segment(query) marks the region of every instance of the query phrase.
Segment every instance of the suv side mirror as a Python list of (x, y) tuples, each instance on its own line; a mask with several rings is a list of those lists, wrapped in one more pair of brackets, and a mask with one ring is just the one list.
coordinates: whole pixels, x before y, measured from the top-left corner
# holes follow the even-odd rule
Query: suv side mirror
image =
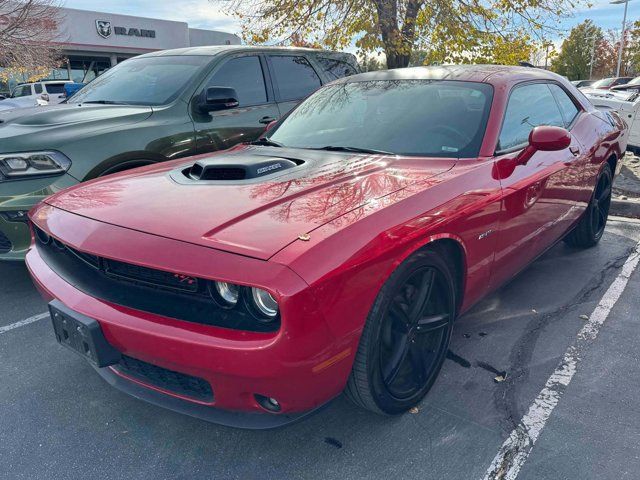
[(516, 163), (520, 165), (526, 164), (537, 151), (559, 151), (569, 147), (571, 143), (571, 134), (565, 128), (554, 126), (536, 126), (529, 134), (528, 144), (520, 153), (516, 158)]
[(197, 107), (200, 112), (207, 113), (214, 111), (224, 110), (238, 107), (239, 105), (238, 95), (234, 88), (213, 86), (214, 87), (209, 87), (202, 91), (197, 102)]

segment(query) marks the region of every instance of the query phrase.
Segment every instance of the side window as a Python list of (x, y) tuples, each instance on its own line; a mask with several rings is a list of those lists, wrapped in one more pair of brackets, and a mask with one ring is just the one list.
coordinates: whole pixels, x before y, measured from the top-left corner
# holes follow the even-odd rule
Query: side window
[(301, 99), (320, 87), (321, 83), (320, 79), (307, 60), (304, 57), (275, 55), (270, 57), (274, 75), (280, 94), (281, 100), (285, 101)]
[(17, 87), (14, 91), (13, 96), (14, 98), (27, 96), (31, 95), (31, 89), (30, 85), (25, 85)]
[(550, 88), (558, 103), (565, 122), (565, 127), (568, 127), (573, 121), (577, 115), (579, 111), (572, 99), (569, 96), (560, 86), (551, 83)]
[(37, 94), (41, 94), (43, 90), (42, 85), (43, 84), (37, 83), (35, 84), (34, 85), (35, 93)]
[(339, 60), (328, 58), (322, 57), (318, 57), (318, 61), (322, 66), (329, 79), (333, 80), (352, 75), (357, 73), (354, 67), (346, 62)]
[(498, 150), (506, 150), (518, 146), (526, 144), (530, 131), (535, 127), (541, 125), (564, 126), (564, 122), (556, 101), (546, 83), (537, 83), (516, 87), (511, 93), (507, 106), (498, 144)]
[(239, 97), (240, 106), (254, 105), (267, 102), (267, 96), (264, 78), (259, 58), (258, 56), (244, 56), (229, 60), (211, 77), (207, 84), (207, 87), (215, 86), (230, 87), (235, 89)]

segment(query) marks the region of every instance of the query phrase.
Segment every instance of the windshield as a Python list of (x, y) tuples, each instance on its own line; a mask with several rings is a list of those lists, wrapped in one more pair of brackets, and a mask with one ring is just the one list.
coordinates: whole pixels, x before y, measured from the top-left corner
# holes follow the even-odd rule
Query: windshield
[(161, 56), (155, 57), (132, 58), (117, 65), (88, 84), (73, 96), (73, 102), (84, 103), (107, 103), (139, 105), (164, 105), (174, 100), (182, 91), (193, 76), (210, 61), (210, 57), (204, 56)]
[(640, 77), (635, 77), (626, 84), (627, 85), (636, 85), (640, 84)]
[(400, 155), (450, 157), (476, 157), (483, 137), (492, 97), (492, 87), (487, 84), (469, 82), (416, 80), (375, 81), (342, 83), (322, 88), (306, 100), (287, 117), (268, 138), (282, 145), (297, 148), (325, 148), (348, 147), (355, 149), (384, 151)]
[(594, 87), (606, 87), (612, 85), (614, 82), (615, 78), (604, 78), (606, 79), (602, 79), (595, 82), (590, 86)]

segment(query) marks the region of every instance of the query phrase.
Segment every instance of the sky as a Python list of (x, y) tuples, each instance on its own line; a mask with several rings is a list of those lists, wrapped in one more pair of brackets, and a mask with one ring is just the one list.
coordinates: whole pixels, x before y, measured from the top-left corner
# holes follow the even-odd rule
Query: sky
[[(232, 33), (239, 33), (240, 29), (237, 21), (221, 12), (220, 7), (207, 0), (182, 0), (170, 2), (166, 0), (111, 0), (107, 3), (103, 0), (63, 0), (63, 5), (70, 8), (74, 8), (155, 18), (188, 22), (190, 27), (220, 30)], [(624, 5), (611, 5), (608, 0), (590, 0), (594, 5), (589, 9), (584, 8), (579, 10), (570, 18), (563, 20), (562, 27), (567, 33), (573, 26), (589, 18), (604, 30), (620, 30), (623, 16)], [(631, 22), (640, 19), (640, 0), (630, 0), (627, 15), (627, 21)], [(552, 39), (560, 44), (560, 37)]]

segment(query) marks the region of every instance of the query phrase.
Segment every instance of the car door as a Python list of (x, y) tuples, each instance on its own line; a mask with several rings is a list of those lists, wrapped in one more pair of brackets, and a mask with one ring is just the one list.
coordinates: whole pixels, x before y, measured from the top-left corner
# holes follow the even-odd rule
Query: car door
[(269, 69), (273, 82), (274, 90), (280, 111), (281, 115), (285, 115), (303, 99), (321, 86), (322, 82), (318, 74), (305, 56), (288, 54), (267, 54)]
[(208, 87), (217, 86), (234, 88), (238, 94), (239, 106), (233, 109), (203, 113), (192, 107), (192, 115), (196, 137), (196, 144), (197, 152), (201, 153), (229, 148), (238, 143), (257, 139), (264, 130), (268, 123), (278, 118), (280, 113), (274, 98), (268, 75), (265, 75), (266, 69), (264, 58), (259, 54), (248, 54), (231, 57), (216, 67), (210, 76), (196, 93), (197, 96)]
[(524, 164), (519, 164), (518, 156), (527, 144), (530, 131), (536, 126), (547, 125), (564, 127), (565, 123), (558, 104), (546, 82), (519, 84), (511, 91), (505, 112), (496, 154), (496, 174), (500, 178), (503, 194), (492, 283), (494, 287), (500, 285), (517, 273), (557, 240), (559, 236), (568, 226), (578, 213), (571, 196), (571, 185), (580, 180), (571, 177), (577, 174), (574, 163), (580, 152), (580, 145), (573, 138), (571, 146), (563, 150), (550, 152), (538, 151)]
[(591, 159), (594, 153), (592, 149), (593, 143), (593, 118), (586, 112), (572, 94), (559, 84), (550, 83), (549, 87), (557, 102), (564, 120), (565, 128), (571, 133), (572, 141), (569, 149), (573, 156), (565, 165), (565, 170), (563, 171), (561, 188), (558, 192), (562, 201), (569, 203), (573, 207), (570, 213), (565, 217), (563, 222), (557, 224), (560, 235), (575, 222), (586, 208), (591, 198), (593, 182), (589, 177)]
[(32, 86), (28, 84), (24, 85), (21, 85), (15, 88), (12, 95), (12, 102), (21, 107), (36, 106), (35, 95), (32, 91)]

